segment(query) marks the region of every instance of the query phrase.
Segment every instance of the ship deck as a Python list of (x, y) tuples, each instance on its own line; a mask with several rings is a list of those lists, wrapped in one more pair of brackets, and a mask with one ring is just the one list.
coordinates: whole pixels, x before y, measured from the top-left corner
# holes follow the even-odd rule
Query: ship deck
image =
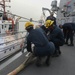
[[(29, 66), (25, 68), (20, 72), (16, 75), (75, 75), (75, 40), (74, 42), (74, 46), (72, 47), (73, 46), (69, 46), (65, 45), (61, 47), (61, 52), (62, 52), (60, 56), (58, 57), (51, 57), (51, 63), (49, 67), (46, 66), (36, 67), (35, 63), (30, 64)], [(24, 61), (26, 57), (24, 56), (27, 54), (23, 53), (25, 54), (22, 54), (10, 63), (6, 66), (1, 69), (0, 70), (0, 75), (6, 75), (10, 72), (12, 71), (17, 67)], [(4, 63), (4, 62), (0, 64), (0, 66)]]

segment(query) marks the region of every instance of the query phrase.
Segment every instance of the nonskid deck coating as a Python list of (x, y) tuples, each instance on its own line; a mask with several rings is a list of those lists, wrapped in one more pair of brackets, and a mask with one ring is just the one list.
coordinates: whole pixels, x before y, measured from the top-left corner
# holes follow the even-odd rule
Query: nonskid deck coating
[[(65, 45), (61, 47), (61, 50), (62, 54), (58, 57), (51, 57), (51, 64), (48, 68), (47, 66), (37, 67), (36, 66), (34, 63), (29, 66), (23, 70), (18, 74), (16, 75), (75, 75), (75, 46), (73, 47), (67, 46)], [(0, 71), (0, 75), (6, 75), (20, 65), (25, 59), (25, 54), (22, 55), (11, 63), (4, 68)]]

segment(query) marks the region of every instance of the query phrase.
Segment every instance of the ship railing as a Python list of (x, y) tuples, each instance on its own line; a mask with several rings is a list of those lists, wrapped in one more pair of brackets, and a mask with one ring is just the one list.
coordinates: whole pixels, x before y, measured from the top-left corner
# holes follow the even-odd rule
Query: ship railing
[(6, 44), (17, 40), (24, 39), (27, 37), (22, 37), (11, 41), (9, 41), (4, 43), (0, 43), (0, 45)]
[[(11, 36), (13, 34), (17, 34), (22, 33), (22, 34), (27, 32), (25, 31), (18, 31), (17, 33), (16, 29), (13, 33), (10, 31)], [(4, 33), (0, 33), (0, 38), (2, 36), (6, 36), (8, 34)]]
[[(16, 49), (17, 46), (19, 46), (19, 48), (15, 53), (19, 51), (21, 51), (23, 54), (25, 51), (25, 47), (26, 49), (27, 45), (25, 41), (23, 42), (21, 42), (25, 44), (23, 45), (25, 46), (21, 47), (21, 43), (15, 43), (15, 44), (8, 46), (10, 47), (4, 48), (2, 48), (4, 49), (0, 51), (2, 53), (7, 53), (8, 51), (12, 51), (12, 49)], [(24, 38), (26, 37), (23, 37), (9, 42), (1, 43), (0, 45), (9, 43), (20, 39)], [(0, 59), (0, 61), (2, 60), (4, 59)], [(11, 55), (12, 55), (12, 54), (11, 53)]]
[(16, 48), (14, 47), (19, 45), (21, 45), (17, 43), (16, 45), (15, 43), (15, 46), (12, 46), (11, 44), (9, 48), (5, 48), (2, 50), (0, 52), (2, 52), (6, 53), (7, 50), (11, 51), (11, 48), (15, 49)]
[[(13, 46), (11, 45), (10, 47), (6, 48), (1, 51), (0, 52), (3, 53), (7, 53), (8, 51), (12, 51), (12, 49), (17, 49), (15, 47), (19, 45), (20, 45), (20, 43), (16, 43), (14, 47), (14, 44)], [(10, 54), (1, 58), (0, 57), (0, 62), (6, 58), (12, 55), (12, 54), (16, 54), (14, 53), (21, 51), (22, 53), (27, 52), (23, 50), (26, 48), (26, 44), (24, 47), (19, 49), (13, 53)]]
[[(18, 37), (15, 39), (11, 41), (3, 42), (5, 43), (0, 43), (0, 45), (6, 45), (13, 42), (20, 40), (21, 40), (23, 41), (19, 44), (21, 45), (21, 43), (24, 43), (24, 47), (22, 48), (25, 48), (26, 44), (26, 42), (27, 32), (26, 35), (25, 34), (22, 38), (22, 36), (18, 38)], [(17, 32), (14, 34), (23, 33), (27, 31), (19, 31), (21, 32)], [(4, 50), (0, 50), (0, 52), (5, 51), (11, 48), (11, 45), (9, 48)], [(19, 43), (16, 43), (17, 46)], [(16, 36), (15, 35), (15, 37), (16, 37)]]
[(0, 45), (6, 44), (14, 41), (19, 40), (24, 38), (26, 37), (23, 37), (10, 41), (4, 43), (0, 43)]
[[(34, 22), (38, 22), (39, 21), (33, 20), (31, 17), (30, 19), (25, 17), (20, 16), (15, 14), (9, 13), (11, 12), (6, 12), (6, 13), (11, 15), (15, 17), (15, 16), (18, 17), (19, 17), (26, 20)], [(0, 10), (0, 12), (5, 12), (1, 10)]]

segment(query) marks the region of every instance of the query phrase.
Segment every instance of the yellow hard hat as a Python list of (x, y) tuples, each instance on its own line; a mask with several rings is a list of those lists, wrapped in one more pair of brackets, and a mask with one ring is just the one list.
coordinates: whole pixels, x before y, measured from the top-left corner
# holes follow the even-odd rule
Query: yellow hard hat
[(25, 28), (30, 27), (28, 26), (33, 26), (35, 25), (31, 22), (26, 22), (25, 24)]
[(46, 28), (47, 28), (52, 25), (53, 25), (54, 21), (50, 20), (48, 20), (45, 22)]

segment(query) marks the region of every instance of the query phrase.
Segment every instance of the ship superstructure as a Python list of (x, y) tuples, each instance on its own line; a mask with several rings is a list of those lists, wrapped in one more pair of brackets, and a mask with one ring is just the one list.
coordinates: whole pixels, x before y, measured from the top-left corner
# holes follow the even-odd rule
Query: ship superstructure
[[(64, 23), (71, 22), (75, 23), (75, 0), (60, 0), (60, 3), (58, 7), (57, 5), (58, 1), (57, 0), (53, 0), (51, 4), (51, 9), (47, 8), (42, 8), (43, 12), (44, 17), (45, 16), (45, 12), (43, 11), (49, 11), (50, 14), (53, 13), (56, 15), (57, 23), (57, 25), (61, 25), (59, 24), (63, 25)], [(46, 17), (47, 17), (47, 16), (46, 15)]]
[(66, 1), (61, 0), (60, 2), (59, 9), (57, 12), (57, 20), (58, 24), (63, 24), (68, 22), (72, 22), (75, 23), (75, 0), (64, 0)]
[[(57, 25), (61, 25), (59, 24), (63, 25), (64, 23), (71, 22), (75, 23), (75, 0), (60, 0), (60, 3), (58, 8), (56, 4), (57, 2), (57, 0), (53, 0), (53, 2), (52, 6), (53, 12), (56, 12), (57, 18), (56, 16), (57, 20)], [(56, 2), (56, 3), (55, 4), (55, 2)]]

